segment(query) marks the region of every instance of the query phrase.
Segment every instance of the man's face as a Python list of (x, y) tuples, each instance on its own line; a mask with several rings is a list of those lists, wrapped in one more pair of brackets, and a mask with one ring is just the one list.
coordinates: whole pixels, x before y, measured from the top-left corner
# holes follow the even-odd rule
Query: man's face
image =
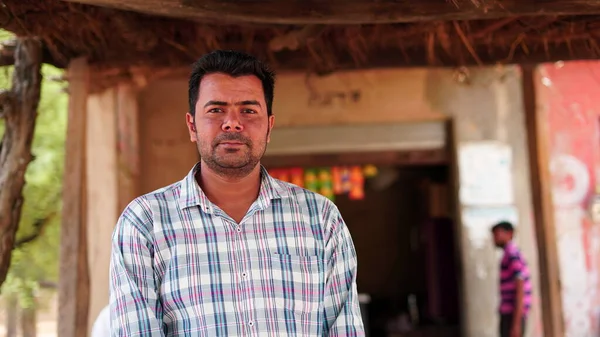
[(243, 177), (249, 174), (256, 166), (265, 152), (267, 144), (270, 140), (270, 132), (274, 123), (274, 117), (268, 115), (262, 84), (258, 78), (254, 76), (233, 77), (224, 74), (217, 73), (206, 75), (201, 81), (195, 115), (187, 114), (186, 121), (191, 141), (196, 142), (201, 159), (211, 170), (220, 175), (228, 177)]
[(512, 233), (509, 231), (499, 228), (500, 229), (495, 229), (493, 232), (494, 244), (495, 242), (496, 247), (503, 248), (510, 241), (512, 237)]

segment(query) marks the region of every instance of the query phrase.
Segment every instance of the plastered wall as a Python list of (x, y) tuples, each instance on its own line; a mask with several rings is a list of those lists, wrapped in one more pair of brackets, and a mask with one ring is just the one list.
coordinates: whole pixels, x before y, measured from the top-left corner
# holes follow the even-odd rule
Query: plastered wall
[[(539, 313), (538, 268), (533, 228), (525, 131), (521, 92), (521, 82), (518, 68), (472, 68), (463, 78), (451, 69), (386, 69), (336, 74), (321, 78), (308, 77), (304, 74), (280, 74), (275, 92), (274, 111), (276, 115), (276, 127), (313, 126), (323, 125), (401, 123), (454, 120), (456, 139), (454, 145), (458, 150), (470, 144), (493, 142), (511, 150), (511, 168), (510, 187), (514, 197), (510, 203), (518, 217), (518, 242), (529, 262), (533, 273), (535, 298), (534, 307), (528, 328), (528, 336), (542, 336)], [(196, 147), (189, 141), (183, 117), (187, 109), (187, 79), (182, 77), (158, 79), (138, 91), (140, 173), (139, 178), (140, 193), (145, 193), (179, 180), (189, 171), (197, 159)], [(461, 270), (463, 277), (463, 303), (466, 337), (496, 337), (497, 285), (499, 256), (487, 234), (492, 223), (468, 226), (462, 221), (459, 225), (460, 241)], [(469, 206), (460, 202), (459, 213), (460, 218)], [(102, 229), (108, 232), (112, 231), (112, 219)], [(108, 287), (108, 281), (103, 285), (97, 283), (94, 287)], [(109, 255), (109, 248), (97, 254)]]

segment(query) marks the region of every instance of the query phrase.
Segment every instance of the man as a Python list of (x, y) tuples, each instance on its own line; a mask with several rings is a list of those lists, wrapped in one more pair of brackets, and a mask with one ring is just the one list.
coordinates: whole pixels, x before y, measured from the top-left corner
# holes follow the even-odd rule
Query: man
[(119, 219), (113, 234), (110, 298), (112, 336), (364, 336), (356, 287), (357, 258), (349, 232), (337, 208), (324, 197), (272, 178), (259, 163), (269, 141), (275, 118), (272, 112), (274, 75), (263, 63), (246, 54), (229, 51), (215, 51), (199, 59), (193, 68), (189, 83), (189, 111), (185, 116), (191, 142), (196, 142), (201, 159), (183, 180), (135, 199), (124, 211)]
[(505, 251), (501, 261), (500, 268), (500, 337), (523, 337), (526, 323), (526, 318), (531, 306), (531, 300), (532, 288), (530, 278), (530, 273), (526, 262), (519, 250), (513, 242), (514, 228), (512, 224), (508, 222), (501, 222), (492, 227), (492, 229), (495, 245)]

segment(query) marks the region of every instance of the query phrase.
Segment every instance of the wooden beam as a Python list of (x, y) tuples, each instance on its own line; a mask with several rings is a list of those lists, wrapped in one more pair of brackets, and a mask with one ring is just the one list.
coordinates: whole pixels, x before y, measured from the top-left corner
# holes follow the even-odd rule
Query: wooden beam
[(323, 1), (289, 0), (244, 1), (230, 0), (64, 0), (67, 1), (132, 11), (161, 16), (184, 18), (205, 22), (235, 22), (281, 24), (363, 24), (409, 22), (435, 20), (451, 20), (484, 19), (514, 16), (549, 15), (571, 15), (600, 13), (600, 2), (593, 0), (505, 0), (501, 1), (443, 0), (384, 0), (380, 1), (366, 0), (337, 0)]
[(551, 337), (560, 337), (564, 336), (562, 299), (561, 295), (559, 265), (553, 208), (548, 145), (548, 136), (547, 123), (540, 108), (537, 104), (537, 99), (535, 83), (542, 83), (534, 66), (527, 66), (523, 68), (523, 92), (529, 153), (530, 171), (530, 178), (532, 191), (535, 228), (540, 272), (540, 283), (544, 336)]
[(62, 217), (59, 284), (59, 307), (58, 336), (65, 337), (87, 336), (87, 329), (89, 298), (89, 275), (87, 259), (86, 206), (85, 161), (86, 118), (89, 81), (89, 70), (86, 60), (81, 58), (73, 60), (68, 68), (69, 90), (69, 105), (65, 161), (65, 174), (63, 182), (63, 212)]

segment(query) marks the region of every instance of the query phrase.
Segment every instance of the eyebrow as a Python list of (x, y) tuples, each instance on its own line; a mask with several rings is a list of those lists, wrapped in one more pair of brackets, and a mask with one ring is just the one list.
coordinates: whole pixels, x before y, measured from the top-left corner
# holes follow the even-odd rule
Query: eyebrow
[[(226, 106), (230, 105), (227, 102), (214, 100), (210, 100), (204, 105), (205, 109), (206, 107), (215, 105), (218, 106)], [(258, 101), (254, 100), (246, 100), (238, 102), (234, 104), (238, 106), (243, 105), (255, 105), (260, 107), (261, 105)]]

